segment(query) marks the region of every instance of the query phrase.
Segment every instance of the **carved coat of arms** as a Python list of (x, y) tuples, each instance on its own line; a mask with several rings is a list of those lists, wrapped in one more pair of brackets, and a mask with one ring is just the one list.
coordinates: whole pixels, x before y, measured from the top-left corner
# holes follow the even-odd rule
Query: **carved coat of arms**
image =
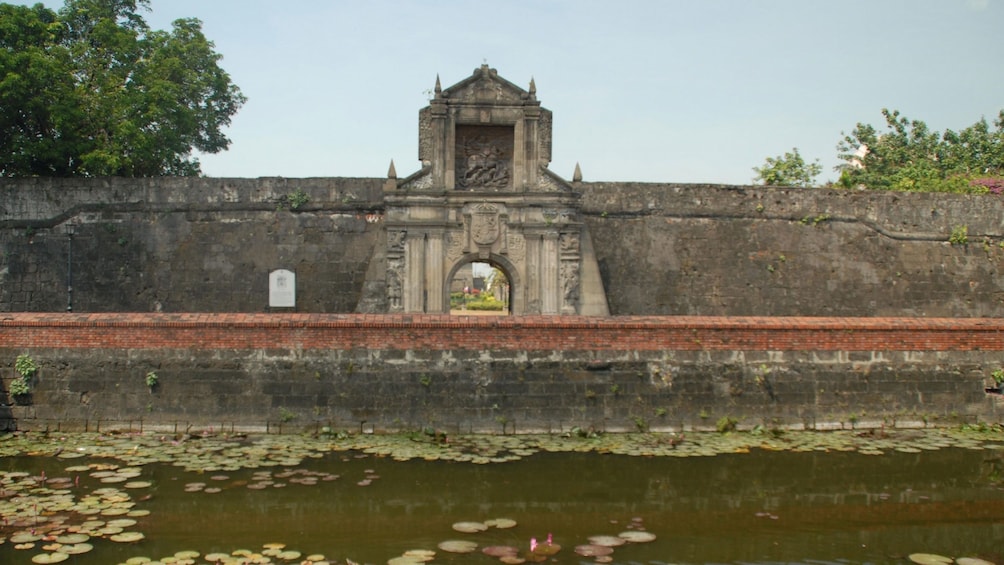
[(483, 205), (477, 207), (471, 216), (471, 236), (474, 243), (478, 245), (491, 245), (497, 240), (500, 234), (499, 217), (498, 211), (495, 206), (487, 205)]

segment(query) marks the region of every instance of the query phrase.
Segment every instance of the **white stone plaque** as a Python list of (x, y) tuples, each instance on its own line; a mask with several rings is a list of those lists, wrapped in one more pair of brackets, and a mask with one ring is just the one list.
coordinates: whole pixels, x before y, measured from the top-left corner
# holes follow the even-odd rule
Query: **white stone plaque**
[(295, 273), (284, 269), (279, 269), (269, 273), (269, 306), (275, 308), (291, 308), (295, 307)]

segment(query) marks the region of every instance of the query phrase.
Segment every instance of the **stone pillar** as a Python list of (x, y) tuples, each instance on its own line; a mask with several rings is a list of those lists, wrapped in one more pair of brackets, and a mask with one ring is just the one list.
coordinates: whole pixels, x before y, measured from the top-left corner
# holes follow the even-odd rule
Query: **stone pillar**
[(408, 231), (405, 247), (405, 274), (403, 284), (403, 308), (405, 312), (424, 312), (425, 304), (424, 297), (425, 293), (424, 274), (425, 252), (425, 234)]
[(541, 314), (558, 314), (561, 301), (559, 278), (558, 232), (550, 232), (543, 234), (540, 253), (541, 293)]
[(442, 232), (435, 232), (428, 234), (426, 241), (426, 257), (427, 257), (425, 273), (426, 303), (425, 312), (440, 313), (444, 312), (443, 297), (444, 292), (443, 285), (445, 285), (443, 263), (445, 257), (443, 241), (444, 236)]
[(525, 292), (525, 311), (514, 313), (521, 314), (540, 314), (540, 308), (540, 259), (541, 239), (538, 233), (524, 233), (525, 247), (525, 280), (524, 286)]

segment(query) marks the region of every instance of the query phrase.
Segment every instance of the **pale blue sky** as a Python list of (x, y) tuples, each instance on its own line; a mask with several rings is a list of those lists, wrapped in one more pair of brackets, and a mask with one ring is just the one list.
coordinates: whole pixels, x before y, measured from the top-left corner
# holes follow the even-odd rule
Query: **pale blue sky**
[(445, 88), (463, 79), (484, 62), (524, 89), (534, 77), (538, 98), (554, 115), (552, 171), (568, 179), (579, 161), (586, 181), (751, 183), (753, 167), (796, 146), (807, 160), (820, 159), (825, 168), (820, 180), (835, 179), (836, 143), (859, 122), (882, 126), (881, 108), (897, 109), (937, 130), (962, 129), (984, 116), (991, 121), (1004, 106), (1004, 0), (536, 0), (494, 2), (449, 0), (153, 0), (145, 18), (152, 27), (166, 30), (177, 17), (202, 19), (204, 32), (224, 57), (222, 65), (249, 99), (229, 128), (230, 151), (201, 157), (204, 174), (231, 177), (384, 176), (392, 158), (401, 177), (417, 170), (417, 114), (439, 74)]

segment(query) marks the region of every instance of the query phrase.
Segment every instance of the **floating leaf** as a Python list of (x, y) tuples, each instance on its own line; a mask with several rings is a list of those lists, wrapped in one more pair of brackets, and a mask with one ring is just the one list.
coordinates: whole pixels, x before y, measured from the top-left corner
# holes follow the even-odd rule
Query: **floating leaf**
[(508, 555), (517, 555), (519, 552), (519, 548), (512, 546), (500, 546), (487, 546), (481, 549), (483, 554), (495, 557), (502, 557)]
[(653, 534), (646, 531), (641, 531), (634, 530), (622, 532), (617, 536), (633, 543), (645, 543), (654, 541), (657, 537)]
[(94, 549), (93, 545), (89, 543), (78, 543), (70, 545), (64, 545), (59, 551), (66, 554), (71, 555), (76, 555), (90, 552)]
[(146, 536), (140, 532), (123, 532), (116, 534), (112, 535), (107, 539), (120, 543), (130, 543), (138, 541), (143, 539)]
[(451, 553), (455, 553), (462, 554), (474, 552), (477, 548), (477, 543), (471, 541), (455, 540), (447, 540), (438, 544), (439, 549)]
[(58, 563), (66, 560), (70, 556), (65, 553), (57, 552), (45, 553), (36, 555), (32, 557), (31, 562), (39, 564), (45, 564)]
[(623, 545), (628, 542), (625, 538), (618, 536), (599, 535), (595, 536), (590, 536), (588, 539), (591, 544), (609, 547), (615, 547)]
[(476, 533), (485, 531), (488, 527), (487, 525), (481, 522), (465, 521), (457, 522), (452, 525), (453, 530), (464, 533)]
[(500, 529), (507, 529), (515, 527), (518, 523), (514, 520), (506, 518), (497, 518), (499, 519), (488, 520), (483, 523), (489, 527), (494, 527)]
[(915, 553), (908, 556), (910, 560), (920, 565), (946, 565), (953, 562), (952, 558), (936, 554), (922, 553)]
[(602, 556), (611, 554), (614, 550), (612, 547), (595, 544), (584, 544), (575, 547), (574, 552), (579, 555), (586, 557), (591, 557)]

